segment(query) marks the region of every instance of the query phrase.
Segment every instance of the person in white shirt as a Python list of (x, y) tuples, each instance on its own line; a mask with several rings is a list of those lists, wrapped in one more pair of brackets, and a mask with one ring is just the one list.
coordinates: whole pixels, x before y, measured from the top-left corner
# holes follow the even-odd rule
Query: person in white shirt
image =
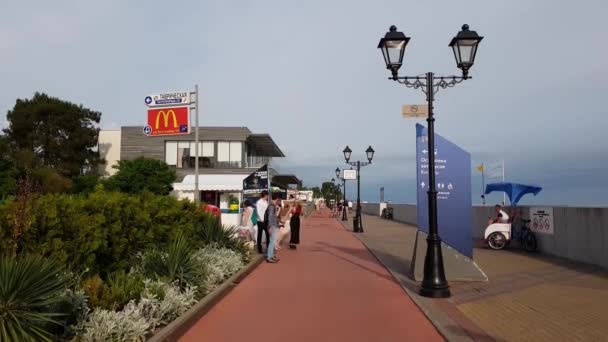
[(495, 207), (496, 215), (497, 215), (495, 221), (494, 219), (494, 223), (509, 223), (509, 217), (505, 211), (503, 210), (502, 209), (500, 205), (496, 205)]
[(256, 203), (257, 219), (258, 228), (257, 231), (257, 248), (259, 253), (262, 254), (264, 253), (262, 247), (262, 234), (265, 233), (266, 241), (266, 246), (268, 250), (270, 242), (270, 236), (268, 228), (267, 222), (265, 222), (265, 214), (268, 207), (268, 191), (262, 191), (260, 199), (258, 199)]

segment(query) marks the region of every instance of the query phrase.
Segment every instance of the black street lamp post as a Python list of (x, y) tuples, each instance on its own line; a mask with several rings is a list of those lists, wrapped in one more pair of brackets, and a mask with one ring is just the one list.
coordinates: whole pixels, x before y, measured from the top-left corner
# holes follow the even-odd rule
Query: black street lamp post
[(342, 200), (342, 221), (347, 221), (347, 203), (348, 203), (346, 195), (346, 180), (342, 174), (341, 176), (341, 171), (339, 167), (335, 170), (336, 175), (338, 179), (342, 180), (343, 193)]
[(391, 79), (405, 85), (409, 88), (420, 89), (425, 93), (428, 104), (428, 131), (429, 169), (428, 212), (429, 216), (429, 234), (427, 238), (427, 248), (424, 266), (424, 275), (420, 291), (421, 296), (436, 298), (445, 298), (450, 296), (449, 286), (445, 276), (441, 247), (441, 239), (438, 232), (437, 221), (437, 195), (435, 177), (434, 139), (434, 123), (433, 108), (434, 96), (440, 88), (445, 89), (471, 78), (468, 74), (469, 69), (473, 66), (479, 42), (483, 39), (474, 31), (469, 31), (469, 26), (465, 24), (462, 29), (451, 41), (449, 45), (453, 50), (457, 65), (462, 71), (462, 76), (437, 76), (432, 72), (426, 73), (426, 77), (416, 76), (399, 76), (398, 71), (402, 65), (406, 47), (410, 39), (397, 30), (396, 26), (391, 26), (389, 31), (380, 41), (378, 46), (382, 51), (386, 66), (392, 73)]
[(357, 205), (355, 217), (353, 221), (353, 231), (356, 233), (363, 233), (363, 228), (361, 220), (361, 214), (360, 191), (360, 169), (362, 166), (366, 166), (372, 163), (373, 156), (375, 151), (370, 145), (366, 151), (365, 150), (368, 162), (364, 162), (358, 161), (354, 162), (350, 162), (352, 151), (347, 145), (343, 152), (344, 156), (347, 164), (357, 167)]

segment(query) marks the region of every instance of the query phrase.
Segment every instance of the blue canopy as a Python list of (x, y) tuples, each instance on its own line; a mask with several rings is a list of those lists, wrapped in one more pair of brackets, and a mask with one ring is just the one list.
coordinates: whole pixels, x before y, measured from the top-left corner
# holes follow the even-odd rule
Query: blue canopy
[(542, 189), (541, 187), (519, 184), (515, 183), (502, 182), (498, 183), (486, 184), (485, 195), (495, 191), (505, 192), (507, 194), (512, 205), (516, 205), (519, 200), (526, 194), (531, 193), (537, 195)]

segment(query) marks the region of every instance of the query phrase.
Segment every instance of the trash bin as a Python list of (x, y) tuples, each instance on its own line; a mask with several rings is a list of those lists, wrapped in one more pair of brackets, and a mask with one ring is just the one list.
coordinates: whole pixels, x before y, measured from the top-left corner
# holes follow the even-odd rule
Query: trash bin
[(358, 216), (355, 215), (353, 218), (353, 230), (354, 232), (358, 232), (359, 223), (359, 219)]

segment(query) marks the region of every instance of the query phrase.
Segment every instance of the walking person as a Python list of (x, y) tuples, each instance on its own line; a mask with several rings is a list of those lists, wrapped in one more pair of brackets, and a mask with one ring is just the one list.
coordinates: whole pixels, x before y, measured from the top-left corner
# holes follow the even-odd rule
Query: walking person
[(290, 231), (290, 226), (291, 208), (290, 203), (286, 203), (284, 200), (284, 206), (279, 212), (279, 226), (280, 228), (276, 244), (275, 250), (282, 250), (282, 245), (281, 247), (282, 242)]
[(266, 261), (269, 263), (276, 263), (280, 260), (274, 255), (275, 251), (275, 245), (277, 237), (279, 233), (278, 211), (280, 198), (278, 193), (273, 193), (271, 203), (265, 212), (265, 223), (270, 234), (270, 243), (267, 249)]
[(292, 207), (292, 212), (290, 220), (291, 235), (290, 237), (289, 248), (296, 249), (298, 244), (300, 243), (300, 230), (301, 218), (303, 211), (301, 204), (299, 202), (295, 202), (295, 203)]
[(259, 253), (263, 255), (262, 242), (262, 234), (265, 234), (266, 238), (266, 246), (268, 250), (270, 242), (270, 236), (267, 223), (266, 217), (266, 213), (268, 206), (268, 191), (262, 191), (260, 199), (256, 202), (257, 222), (258, 226), (257, 233), (257, 248)]
[(241, 226), (247, 230), (248, 241), (250, 238), (252, 241), (255, 239), (255, 235), (253, 235), (254, 224), (254, 220), (256, 220), (255, 215), (255, 210), (252, 203), (248, 200), (245, 200), (243, 203), (244, 210), (243, 210)]

